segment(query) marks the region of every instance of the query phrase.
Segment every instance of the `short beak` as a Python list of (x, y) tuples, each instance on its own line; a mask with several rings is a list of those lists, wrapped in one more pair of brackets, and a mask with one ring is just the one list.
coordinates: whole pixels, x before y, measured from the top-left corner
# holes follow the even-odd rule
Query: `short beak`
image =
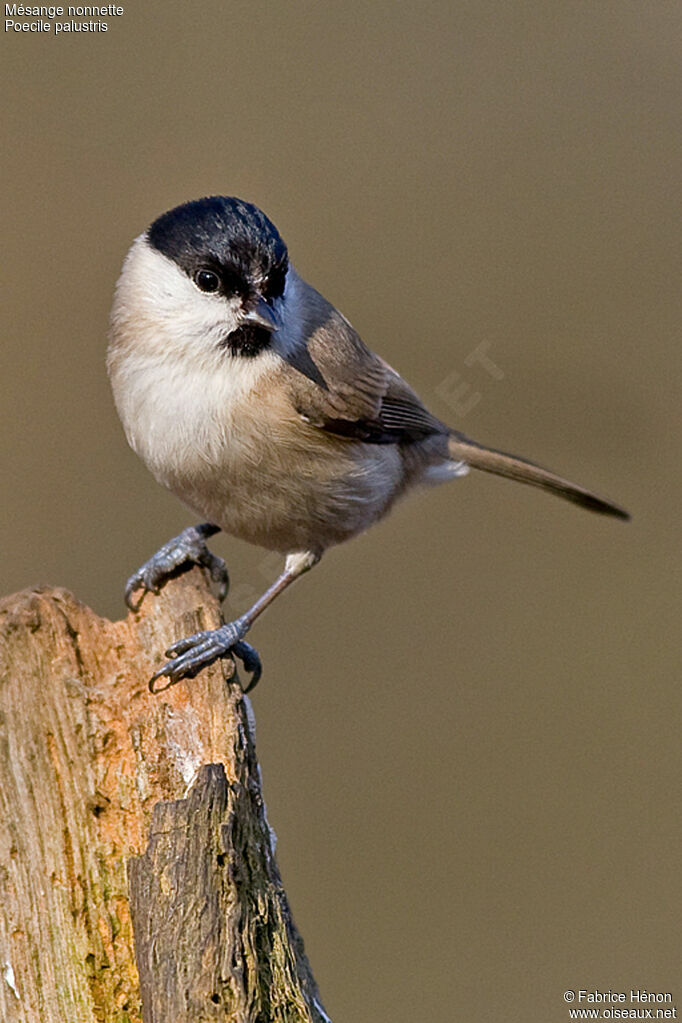
[(256, 325), (268, 331), (273, 332), (277, 330), (279, 325), (276, 315), (273, 309), (267, 304), (263, 298), (259, 298), (254, 308), (247, 312), (244, 318), (244, 322)]

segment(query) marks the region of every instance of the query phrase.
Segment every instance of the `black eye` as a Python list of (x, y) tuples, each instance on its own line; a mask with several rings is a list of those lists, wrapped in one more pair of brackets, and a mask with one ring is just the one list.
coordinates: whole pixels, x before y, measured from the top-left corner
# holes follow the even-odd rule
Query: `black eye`
[(204, 292), (210, 293), (219, 291), (220, 285), (220, 277), (214, 272), (207, 269), (199, 269), (194, 276), (194, 280), (198, 287)]

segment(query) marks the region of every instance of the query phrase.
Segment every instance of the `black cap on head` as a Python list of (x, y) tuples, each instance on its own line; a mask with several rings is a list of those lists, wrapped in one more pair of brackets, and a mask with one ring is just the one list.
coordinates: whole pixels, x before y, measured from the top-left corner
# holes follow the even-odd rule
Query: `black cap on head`
[(200, 267), (208, 266), (248, 283), (258, 279), (270, 281), (272, 294), (281, 294), (288, 262), (287, 249), (276, 228), (260, 209), (250, 203), (231, 197), (214, 196), (188, 202), (161, 215), (148, 229), (147, 238), (152, 246), (172, 260), (191, 277)]

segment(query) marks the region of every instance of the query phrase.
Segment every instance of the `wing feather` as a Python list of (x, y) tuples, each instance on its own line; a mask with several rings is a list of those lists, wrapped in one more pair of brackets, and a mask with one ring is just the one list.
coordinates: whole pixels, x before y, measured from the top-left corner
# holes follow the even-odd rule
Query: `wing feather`
[(344, 317), (319, 294), (310, 289), (306, 297), (305, 344), (300, 344), (285, 358), (292, 372), (290, 377), (295, 406), (300, 415), (319, 429), (340, 436), (372, 443), (408, 443), (436, 433), (448, 433), (448, 428), (429, 412), (415, 393), (391, 367), (369, 349)]

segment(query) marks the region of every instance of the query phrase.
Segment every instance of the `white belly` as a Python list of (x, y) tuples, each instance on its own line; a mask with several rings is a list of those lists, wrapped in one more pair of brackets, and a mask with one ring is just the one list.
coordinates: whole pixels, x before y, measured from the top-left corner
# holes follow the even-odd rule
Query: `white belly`
[(401, 452), (394, 445), (368, 445), (332, 437), (304, 422), (277, 389), (267, 385), (276, 371), (275, 355), (264, 354), (257, 359), (232, 364), (236, 372), (188, 374), (167, 365), (161, 373), (158, 363), (111, 372), (117, 406), (131, 445), (159, 481), (186, 503), (199, 517), (244, 540), (285, 553), (307, 550), (321, 551), (362, 531), (383, 515), (403, 488), (405, 474)]

